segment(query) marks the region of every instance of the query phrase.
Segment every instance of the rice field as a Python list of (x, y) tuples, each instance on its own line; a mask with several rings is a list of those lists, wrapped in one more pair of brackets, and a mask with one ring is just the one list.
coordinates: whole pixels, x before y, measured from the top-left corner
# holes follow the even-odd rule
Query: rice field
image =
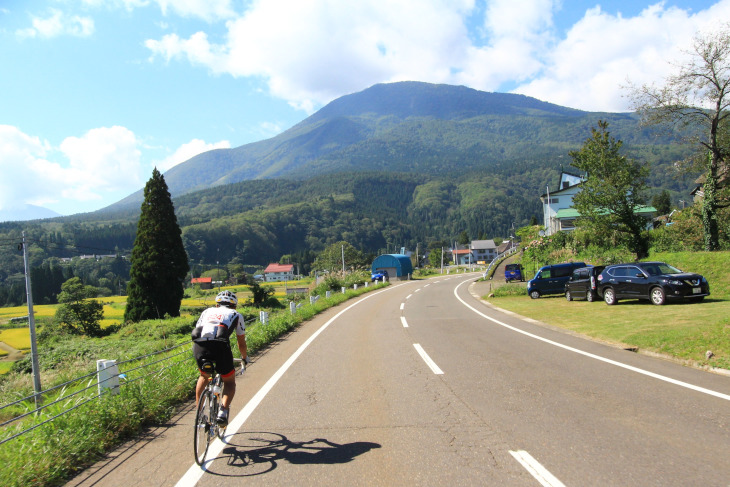
[(14, 348), (20, 350), (29, 350), (31, 347), (29, 329), (27, 328), (15, 328), (11, 329), (0, 330), (0, 341), (1, 341)]

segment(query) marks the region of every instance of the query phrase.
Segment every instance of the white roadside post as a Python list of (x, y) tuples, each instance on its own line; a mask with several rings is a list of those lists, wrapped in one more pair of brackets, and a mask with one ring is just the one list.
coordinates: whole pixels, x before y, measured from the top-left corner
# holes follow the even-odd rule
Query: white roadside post
[(97, 360), (97, 369), (98, 391), (100, 397), (107, 389), (113, 395), (117, 395), (119, 392), (119, 372), (116, 360)]

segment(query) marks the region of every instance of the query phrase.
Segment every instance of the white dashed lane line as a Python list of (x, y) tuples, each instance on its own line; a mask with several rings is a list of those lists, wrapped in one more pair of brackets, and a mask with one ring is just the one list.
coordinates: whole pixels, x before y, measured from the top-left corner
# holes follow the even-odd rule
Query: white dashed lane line
[(439, 375), (443, 375), (444, 373), (428, 355), (420, 345), (421, 344), (414, 344), (414, 347), (418, 353), (426, 363), (433, 372), (434, 374)]
[(527, 452), (522, 450), (508, 452), (544, 487), (565, 487), (563, 483), (554, 476)]

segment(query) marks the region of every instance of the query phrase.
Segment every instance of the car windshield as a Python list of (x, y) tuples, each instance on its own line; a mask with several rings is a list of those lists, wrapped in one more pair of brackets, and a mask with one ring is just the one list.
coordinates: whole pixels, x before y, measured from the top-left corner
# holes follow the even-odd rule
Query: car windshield
[(650, 275), (654, 276), (659, 275), (675, 274), (679, 274), (684, 272), (672, 266), (665, 263), (656, 263), (642, 266), (645, 271)]

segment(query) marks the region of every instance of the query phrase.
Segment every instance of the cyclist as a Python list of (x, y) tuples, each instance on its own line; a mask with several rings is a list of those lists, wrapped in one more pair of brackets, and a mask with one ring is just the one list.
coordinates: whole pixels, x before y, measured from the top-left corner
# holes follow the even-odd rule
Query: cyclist
[(202, 370), (204, 361), (214, 362), (215, 369), (220, 375), (224, 385), (222, 393), (221, 407), (216, 420), (219, 425), (226, 426), (228, 422), (228, 411), (236, 390), (235, 371), (229, 338), (235, 329), (239, 351), (244, 362), (248, 363), (244, 319), (242, 315), (235, 310), (239, 301), (233, 292), (225, 290), (216, 295), (216, 306), (203, 311), (192, 333), (193, 347), (193, 353), (199, 368), (200, 374), (196, 386), (196, 405), (209, 380), (209, 374)]

